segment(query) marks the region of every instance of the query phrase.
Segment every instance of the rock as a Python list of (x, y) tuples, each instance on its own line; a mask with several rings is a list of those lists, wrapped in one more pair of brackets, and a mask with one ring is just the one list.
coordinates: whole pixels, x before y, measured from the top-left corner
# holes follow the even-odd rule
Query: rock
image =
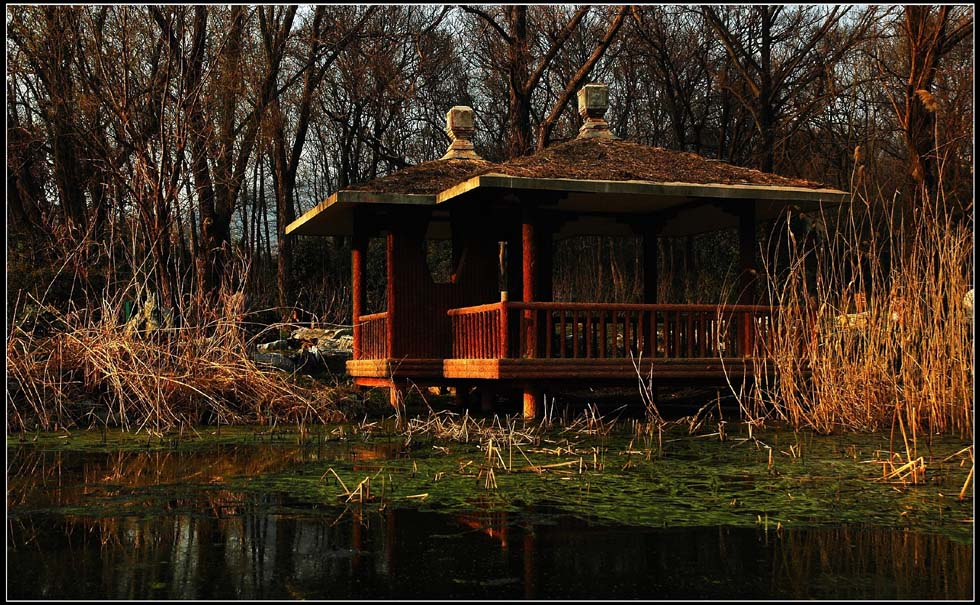
[(322, 351), (330, 351), (351, 353), (353, 349), (353, 336), (345, 336), (335, 339), (319, 339), (315, 345)]
[(965, 295), (963, 299), (963, 306), (967, 314), (972, 317), (974, 310), (974, 290), (972, 287)]
[(169, 307), (163, 307), (158, 304), (156, 295), (152, 292), (148, 292), (145, 299), (141, 301), (137, 299), (127, 311), (130, 315), (126, 323), (125, 329), (127, 333), (132, 332), (143, 332), (148, 333), (162, 329), (172, 329), (175, 325), (175, 311)]
[(257, 353), (252, 353), (251, 357), (257, 364), (269, 366), (285, 371), (292, 372), (296, 370), (297, 364), (289, 357), (280, 353)]
[(326, 369), (335, 374), (342, 374), (346, 372), (346, 361), (352, 358), (352, 352), (328, 348), (324, 348), (320, 346), (312, 346), (307, 349), (308, 356), (312, 359), (323, 365)]
[(334, 373), (344, 373), (346, 369), (346, 361), (352, 358), (353, 344), (352, 329), (342, 328), (301, 328), (295, 331), (287, 338), (258, 345), (252, 357), (257, 363), (262, 363), (288, 371), (315, 371), (318, 366)]
[(351, 352), (353, 347), (353, 337), (351, 328), (343, 327), (337, 328), (301, 328), (294, 331), (291, 336), (291, 340), (313, 343), (318, 352), (339, 351)]
[(257, 350), (261, 352), (280, 351), (301, 352), (301, 343), (291, 339), (284, 339), (258, 345)]
[(297, 340), (308, 341), (316, 341), (321, 338), (327, 337), (332, 331), (327, 329), (311, 328), (299, 328), (292, 333), (290, 338)]

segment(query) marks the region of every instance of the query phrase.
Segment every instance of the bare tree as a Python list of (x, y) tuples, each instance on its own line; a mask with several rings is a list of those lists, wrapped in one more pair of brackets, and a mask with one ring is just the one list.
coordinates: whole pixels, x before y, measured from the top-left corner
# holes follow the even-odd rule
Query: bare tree
[[(908, 152), (909, 173), (914, 181), (925, 188), (931, 194), (935, 194), (938, 185), (939, 163), (935, 126), (939, 103), (932, 90), (944, 58), (973, 32), (972, 10), (961, 10), (948, 6), (905, 6), (899, 27), (901, 60), (907, 72), (902, 74), (906, 83), (900, 99), (891, 98)], [(889, 71), (888, 67), (881, 65), (882, 71)]]
[[(503, 15), (494, 15), (481, 8), (463, 5), (462, 10), (479, 18), (484, 25), (484, 30), (497, 41), (491, 68), (502, 72), (506, 79), (508, 92), (508, 107), (506, 125), (507, 157), (515, 157), (530, 154), (535, 148), (532, 138), (532, 94), (558, 53), (589, 11), (589, 6), (579, 7), (568, 19), (560, 30), (547, 36), (550, 42), (537, 61), (533, 61), (532, 46), (536, 33), (529, 26), (528, 7), (519, 5), (500, 8)], [(505, 26), (498, 21), (502, 16)], [(558, 6), (549, 10), (561, 10)]]
[(547, 117), (542, 120), (538, 128), (537, 149), (541, 150), (549, 144), (552, 132), (558, 119), (569, 103), (584, 83), (598, 61), (605, 53), (616, 36), (628, 13), (628, 7), (622, 5), (613, 16), (605, 33), (595, 46), (591, 54), (568, 81), (559, 95)]
[[(760, 169), (771, 173), (775, 168), (777, 152), (781, 140), (785, 140), (785, 130), (806, 121), (811, 112), (828, 98), (829, 71), (866, 33), (870, 20), (864, 15), (846, 36), (831, 36), (843, 26), (844, 20), (851, 12), (850, 8), (833, 7), (827, 12), (817, 7), (787, 7), (774, 5), (722, 11), (710, 6), (702, 6), (702, 13), (721, 41), (737, 78), (721, 82), (750, 113), (760, 139), (756, 161)], [(793, 107), (792, 115), (788, 110), (790, 102), (797, 96), (803, 96), (809, 100), (805, 105)]]
[[(374, 8), (367, 8), (354, 23), (344, 24), (334, 15), (328, 24), (327, 8), (323, 5), (316, 7), (308, 33), (307, 51), (298, 67), (297, 77), (302, 74), (302, 87), (296, 104), (294, 131), (287, 135), (287, 125), (279, 95), (275, 96), (270, 103), (273, 137), (272, 156), (273, 162), (273, 182), (276, 196), (278, 253), (277, 285), (280, 306), (285, 307), (293, 304), (292, 271), (292, 237), (285, 234), (285, 227), (296, 218), (296, 203), (295, 196), (297, 172), (309, 129), (315, 93), (326, 73), (343, 49), (373, 14)], [(331, 31), (336, 32), (334, 41), (327, 40)]]

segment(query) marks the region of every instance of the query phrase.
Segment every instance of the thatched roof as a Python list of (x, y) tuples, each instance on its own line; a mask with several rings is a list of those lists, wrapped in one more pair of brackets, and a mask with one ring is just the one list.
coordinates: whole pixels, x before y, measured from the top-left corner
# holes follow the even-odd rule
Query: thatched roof
[(696, 154), (653, 147), (618, 139), (589, 138), (571, 140), (545, 149), (532, 155), (516, 158), (499, 164), (480, 159), (448, 159), (431, 161), (408, 167), (383, 177), (348, 187), (347, 190), (406, 194), (435, 194), (475, 176), (490, 173), (517, 177), (703, 184), (743, 185), (824, 188), (822, 184), (800, 179), (785, 177), (706, 158)]
[[(705, 158), (696, 154), (648, 146), (621, 140), (596, 137), (563, 142), (534, 154), (498, 164), (481, 159), (442, 159), (411, 166), (386, 176), (340, 190), (287, 226), (287, 233), (306, 235), (335, 235), (353, 232), (353, 207), (416, 206), (435, 207), (474, 195), (476, 191), (539, 190), (562, 192), (566, 195), (556, 208), (572, 213), (662, 213), (700, 199), (724, 200), (731, 208), (753, 201), (759, 217), (772, 217), (789, 203), (812, 209), (824, 203), (844, 203), (847, 194), (807, 180), (784, 177)], [(691, 233), (725, 227), (732, 217), (714, 206), (697, 205), (692, 211), (679, 214), (668, 227), (677, 233)]]
[(386, 193), (421, 194), (435, 194), (468, 178), (495, 168), (497, 164), (481, 159), (442, 159), (407, 167), (386, 176), (348, 187), (347, 190)]
[(484, 172), (520, 177), (598, 180), (611, 181), (643, 181), (675, 183), (777, 186), (815, 188), (824, 188), (820, 183), (780, 176), (705, 158), (696, 154), (671, 150), (615, 139), (575, 139), (547, 148), (533, 155), (517, 158), (494, 166)]

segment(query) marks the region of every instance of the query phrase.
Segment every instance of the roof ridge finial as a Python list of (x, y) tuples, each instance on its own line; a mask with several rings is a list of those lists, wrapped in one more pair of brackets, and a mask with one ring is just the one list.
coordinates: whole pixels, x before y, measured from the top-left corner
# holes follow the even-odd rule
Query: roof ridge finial
[(452, 140), (446, 154), (440, 159), (482, 159), (475, 151), (471, 138), (475, 131), (474, 110), (468, 106), (454, 106), (447, 112), (446, 121), (446, 131)]
[(577, 138), (581, 139), (590, 138), (596, 138), (613, 139), (617, 138), (611, 131), (608, 122), (603, 118), (608, 106), (608, 86), (604, 84), (586, 84), (577, 93), (579, 112), (585, 119), (585, 123), (581, 127)]

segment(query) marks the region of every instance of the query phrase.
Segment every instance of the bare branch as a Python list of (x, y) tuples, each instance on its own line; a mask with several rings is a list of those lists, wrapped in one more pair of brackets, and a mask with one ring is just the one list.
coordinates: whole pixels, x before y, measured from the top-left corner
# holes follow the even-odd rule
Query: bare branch
[(504, 30), (502, 26), (495, 21), (492, 17), (483, 11), (474, 7), (466, 5), (458, 5), (465, 12), (476, 15), (482, 19), (496, 31), (506, 43), (513, 44), (514, 42), (513, 38)]

